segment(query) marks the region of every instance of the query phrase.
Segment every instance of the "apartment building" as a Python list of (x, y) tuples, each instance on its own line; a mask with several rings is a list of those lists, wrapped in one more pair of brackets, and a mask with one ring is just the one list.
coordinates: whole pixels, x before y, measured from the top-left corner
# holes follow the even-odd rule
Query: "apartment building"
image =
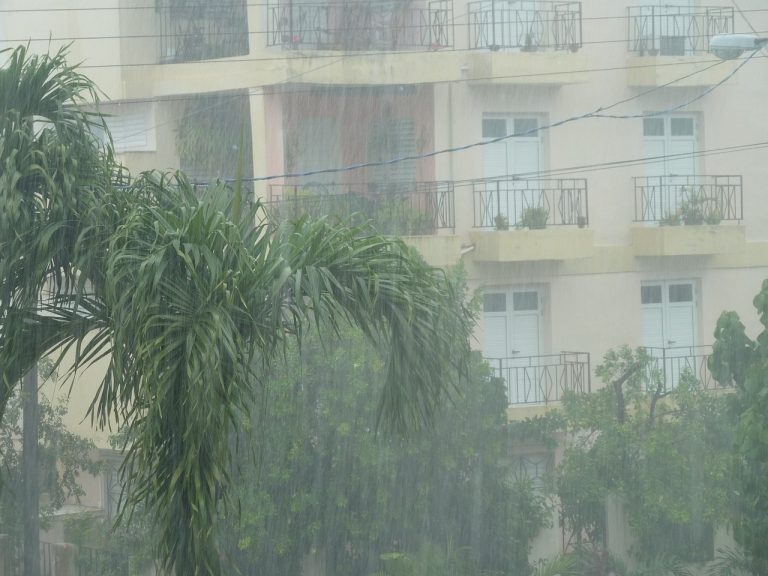
[[(696, 0), (596, 0), (570, 1), (520, 0), (212, 0), (71, 0), (67, 2), (6, 0), (0, 23), (0, 42), (8, 47), (28, 40), (39, 51), (76, 39), (70, 54), (99, 85), (117, 151), (132, 172), (153, 168), (186, 169), (196, 181), (236, 178), (239, 157), (245, 159), (243, 173), (275, 219), (304, 213), (333, 215), (366, 214), (382, 231), (402, 235), (436, 266), (464, 265), (472, 286), (483, 288), (483, 309), (475, 343), (507, 384), (510, 418), (525, 418), (557, 404), (564, 390), (588, 390), (603, 386), (591, 373), (605, 351), (623, 344), (648, 347), (671, 387), (683, 369), (691, 369), (707, 388), (716, 386), (706, 368), (715, 321), (722, 310), (737, 310), (753, 334), (757, 327), (750, 302), (768, 272), (767, 128), (768, 68), (762, 55), (723, 62), (709, 52), (709, 39), (717, 33), (768, 31), (768, 13), (762, 0), (703, 2)], [(549, 466), (548, 455), (533, 451), (521, 457), (521, 464), (534, 478)], [(536, 547), (541, 556), (556, 551), (561, 542), (555, 527)]]

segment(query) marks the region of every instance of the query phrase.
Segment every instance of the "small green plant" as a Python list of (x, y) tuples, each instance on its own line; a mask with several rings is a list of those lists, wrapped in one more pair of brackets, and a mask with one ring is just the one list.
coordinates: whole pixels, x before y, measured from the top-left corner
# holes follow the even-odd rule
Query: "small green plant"
[(722, 212), (717, 206), (715, 199), (703, 195), (691, 192), (688, 196), (688, 199), (681, 204), (680, 212), (684, 225), (700, 225), (705, 224), (714, 225), (719, 224), (722, 218)]
[(509, 221), (507, 216), (500, 213), (494, 218), (495, 229), (500, 231), (504, 231), (509, 230)]
[(536, 207), (530, 207), (525, 209), (522, 214), (518, 225), (520, 228), (539, 229), (545, 228), (547, 224), (549, 216), (549, 212), (545, 206), (538, 206)]

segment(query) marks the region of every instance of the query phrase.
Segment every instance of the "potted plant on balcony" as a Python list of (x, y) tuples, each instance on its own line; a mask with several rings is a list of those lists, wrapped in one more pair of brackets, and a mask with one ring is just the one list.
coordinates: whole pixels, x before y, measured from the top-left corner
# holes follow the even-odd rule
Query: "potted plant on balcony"
[(688, 200), (682, 203), (680, 212), (684, 225), (702, 225), (704, 224), (715, 225), (719, 224), (722, 218), (722, 212), (717, 206), (713, 198), (706, 197), (702, 195), (691, 195)]
[(545, 206), (528, 207), (523, 211), (520, 219), (518, 225), (519, 228), (528, 228), (532, 230), (537, 229), (542, 229), (546, 228), (549, 216), (549, 211)]
[(499, 213), (494, 219), (495, 229), (498, 231), (505, 231), (509, 230), (509, 221), (507, 216), (503, 214)]

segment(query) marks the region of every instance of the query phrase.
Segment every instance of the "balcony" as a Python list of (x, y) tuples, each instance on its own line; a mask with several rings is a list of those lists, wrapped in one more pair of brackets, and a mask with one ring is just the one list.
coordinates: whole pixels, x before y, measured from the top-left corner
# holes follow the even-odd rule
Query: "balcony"
[(245, 0), (225, 0), (210, 4), (195, 2), (181, 2), (170, 0), (158, 0), (157, 11), (159, 30), (159, 63), (181, 63), (246, 55), (249, 51), (247, 7)]
[(433, 0), (416, 7), (384, 0), (370, 0), (353, 2), (318, 2), (310, 3), (290, 1), (279, 2), (268, 6), (268, 23), (267, 46), (280, 46), (287, 50), (391, 51), (406, 50), (436, 50), (453, 46), (453, 11), (452, 0)]
[[(708, 368), (708, 360), (712, 352), (712, 346), (689, 346), (687, 347), (668, 347), (664, 348), (652, 347), (646, 347), (645, 350), (650, 357), (650, 363), (646, 366), (644, 379), (648, 388), (655, 388), (660, 383), (662, 393), (667, 393), (676, 388), (686, 375), (695, 379), (701, 389), (706, 390), (727, 389), (715, 380)], [(661, 379), (657, 384), (656, 378)]]
[(550, 404), (561, 400), (565, 392), (587, 393), (591, 391), (590, 353), (576, 352), (562, 352), (558, 354), (526, 357), (496, 358), (486, 358), (494, 376), (501, 378), (504, 382), (508, 401), (510, 406), (538, 404)]
[[(713, 35), (734, 32), (734, 9), (730, 7), (705, 7), (648, 5), (628, 8), (628, 49), (630, 56), (628, 63), (628, 81), (631, 86), (658, 86), (695, 71), (697, 66), (703, 70), (711, 65), (712, 57), (709, 53), (709, 41)], [(692, 75), (674, 84), (678, 86), (706, 86), (715, 84), (722, 79), (722, 71), (711, 70)], [(686, 69), (682, 72), (676, 61)]]
[(354, 184), (310, 184), (270, 185), (269, 190), (271, 201), (265, 204), (270, 217), (277, 220), (294, 219), (307, 215), (314, 218), (329, 217), (361, 224), (370, 221), (380, 233), (396, 235), (433, 235), (439, 230), (453, 229), (455, 225), (454, 191), (452, 182), (417, 182), (397, 184), (362, 183)]
[(530, 52), (542, 50), (564, 50), (577, 51), (582, 45), (582, 31), (581, 2), (535, 2), (513, 4), (503, 0), (479, 0), (468, 4), (469, 26), (469, 48), (474, 49), (484, 48), (494, 51), (515, 49)]
[(581, 3), (572, 1), (548, 1), (513, 3), (502, 0), (481, 0), (468, 3), (469, 31), (469, 49), (474, 50), (486, 49), (485, 53), (469, 53), (466, 58), (466, 80), (481, 84), (517, 84), (562, 85), (586, 80), (584, 73), (573, 71), (587, 68), (586, 60), (580, 55), (572, 54), (582, 47), (582, 26)]
[(494, 262), (513, 262), (539, 260), (561, 260), (591, 256), (593, 249), (592, 233), (589, 229), (587, 181), (583, 179), (554, 179), (550, 180), (530, 179), (499, 178), (473, 181), (471, 185), (473, 198), (474, 228), (494, 231), (474, 231), (471, 235), (475, 247), (474, 258), (479, 261)]
[(708, 255), (730, 253), (743, 249), (745, 241), (745, 228), (737, 223), (743, 218), (743, 192), (741, 176), (709, 176), (694, 175), (686, 176), (634, 177), (635, 222), (646, 224), (660, 224), (654, 227), (648, 226), (632, 228), (633, 245), (637, 256), (646, 256)]

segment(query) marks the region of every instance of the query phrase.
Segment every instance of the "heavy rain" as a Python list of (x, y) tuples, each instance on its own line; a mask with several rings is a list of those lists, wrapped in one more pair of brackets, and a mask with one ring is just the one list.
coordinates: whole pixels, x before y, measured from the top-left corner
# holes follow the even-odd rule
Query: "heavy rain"
[(0, 0), (0, 576), (768, 576), (768, 203), (762, 188), (768, 180), (768, 6), (761, 0), (370, 0)]

